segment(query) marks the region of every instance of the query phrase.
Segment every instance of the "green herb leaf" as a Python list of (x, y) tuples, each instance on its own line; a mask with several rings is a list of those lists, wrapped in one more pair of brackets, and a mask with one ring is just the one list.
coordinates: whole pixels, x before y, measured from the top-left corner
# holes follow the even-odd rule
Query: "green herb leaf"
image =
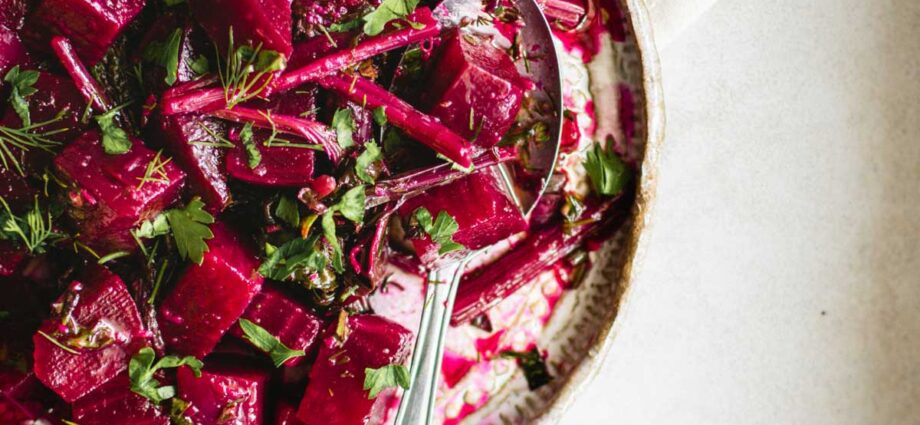
[(331, 209), (322, 215), (321, 224), (324, 236), (327, 242), (333, 250), (332, 265), (333, 269), (338, 273), (344, 273), (344, 255), (336, 235), (336, 228), (334, 218), (334, 211)]
[(377, 8), (363, 17), (364, 25), (363, 29), (365, 34), (372, 36), (380, 34), (385, 28), (386, 24), (393, 20), (404, 19), (415, 10), (419, 0), (383, 0)]
[(374, 109), (373, 112), (373, 116), (374, 120), (377, 124), (381, 126), (385, 125), (388, 121), (386, 115), (386, 106), (381, 106)]
[(51, 211), (43, 212), (36, 196), (33, 208), (22, 217), (15, 215), (4, 198), (0, 195), (0, 204), (3, 208), (0, 212), (0, 240), (9, 240), (21, 242), (30, 253), (37, 254), (46, 252), (49, 245), (63, 238), (63, 235), (54, 231), (53, 218)]
[(375, 142), (372, 141), (365, 144), (365, 151), (358, 156), (356, 160), (355, 172), (359, 179), (369, 184), (374, 184), (376, 177), (368, 172), (373, 164), (383, 159), (382, 151)]
[(347, 191), (339, 202), (331, 208), (339, 212), (347, 219), (355, 223), (362, 223), (364, 218), (366, 196), (365, 193), (365, 188), (362, 184), (352, 188)]
[(593, 149), (588, 152), (584, 165), (593, 189), (598, 195), (607, 196), (616, 196), (623, 190), (630, 177), (629, 169), (619, 156), (610, 148), (604, 150), (599, 143), (594, 145)]
[(355, 19), (340, 23), (335, 23), (329, 26), (327, 29), (330, 32), (349, 32), (358, 28), (362, 27), (362, 21), (359, 19)]
[(181, 257), (188, 259), (197, 264), (202, 264), (204, 253), (208, 251), (208, 246), (205, 240), (215, 237), (207, 225), (215, 222), (214, 218), (210, 214), (203, 210), (204, 203), (197, 197), (192, 199), (184, 209), (171, 209), (165, 213), (175, 241), (177, 249)]
[(246, 123), (239, 134), (240, 139), (242, 143), (248, 159), (248, 166), (252, 169), (256, 168), (262, 161), (261, 153), (253, 139), (253, 127), (252, 123)]
[(196, 75), (200, 76), (206, 74), (210, 71), (210, 65), (209, 61), (207, 57), (203, 55), (198, 55), (191, 63), (190, 61), (189, 67)]
[(368, 398), (373, 400), (383, 389), (400, 387), (407, 390), (411, 384), (409, 372), (405, 366), (396, 364), (392, 364), (377, 369), (369, 368), (365, 368), (365, 379), (363, 389), (369, 391)]
[(433, 220), (429, 211), (425, 207), (420, 207), (414, 213), (414, 218), (425, 233), (435, 242), (439, 244), (439, 254), (445, 254), (454, 251), (464, 249), (464, 246), (452, 240), (453, 235), (460, 228), (455, 219), (445, 211), (440, 211), (437, 217)]
[(347, 108), (337, 109), (332, 120), (332, 126), (336, 132), (338, 144), (343, 148), (348, 148), (354, 145), (353, 133), (356, 128), (356, 125), (351, 110)]
[(114, 108), (100, 115), (94, 117), (102, 132), (102, 145), (104, 150), (107, 154), (114, 155), (124, 154), (130, 150), (132, 146), (132, 142), (125, 131), (116, 125), (114, 118), (127, 104)]
[(262, 276), (274, 280), (284, 280), (300, 269), (317, 272), (326, 268), (326, 258), (321, 248), (317, 247), (318, 237), (314, 236), (307, 239), (294, 239), (286, 243), (270, 252), (267, 259), (260, 265), (259, 272)]
[(293, 227), (298, 227), (301, 222), (299, 208), (297, 202), (288, 197), (281, 196), (275, 209), (275, 215), (288, 224)]
[(201, 374), (202, 362), (194, 357), (188, 356), (181, 358), (174, 356), (165, 356), (155, 363), (155, 351), (148, 346), (139, 350), (129, 361), (128, 369), (131, 390), (136, 393), (158, 403), (175, 396), (175, 388), (171, 386), (159, 386), (162, 384), (154, 376), (157, 371), (168, 368), (176, 368), (184, 365), (190, 367), (198, 378)]
[(178, 78), (179, 54), (182, 38), (182, 29), (177, 27), (165, 42), (151, 42), (146, 48), (143, 55), (144, 60), (154, 63), (165, 68), (167, 74), (164, 80), (167, 85), (171, 86), (175, 84)]
[(239, 324), (244, 334), (244, 337), (248, 340), (255, 346), (269, 355), (276, 367), (280, 367), (290, 359), (306, 355), (304, 351), (291, 349), (285, 345), (276, 337), (260, 326), (244, 318), (240, 318)]
[(171, 229), (167, 220), (166, 214), (160, 214), (150, 220), (146, 220), (134, 231), (134, 235), (139, 238), (153, 238), (162, 235), (168, 234)]
[(518, 365), (522, 370), (528, 383), (529, 390), (534, 390), (543, 386), (550, 382), (553, 378), (549, 373), (545, 362), (541, 354), (535, 346), (529, 351), (523, 352), (506, 351), (500, 354), (506, 358), (516, 359)]
[(234, 41), (233, 31), (231, 26), (228, 36), (228, 45), (225, 62), (221, 63), (219, 53), (217, 67), (220, 81), (224, 91), (227, 108), (231, 108), (236, 105), (259, 96), (274, 80), (273, 72), (286, 68), (286, 58), (278, 52), (269, 50), (262, 50), (261, 44), (254, 48), (247, 45), (236, 47)]
[(18, 65), (9, 70), (3, 80), (11, 84), (10, 103), (14, 110), (20, 118), (22, 122), (22, 127), (29, 127), (32, 125), (28, 102), (24, 99), (38, 91), (33, 87), (39, 77), (39, 72), (34, 70), (21, 71)]

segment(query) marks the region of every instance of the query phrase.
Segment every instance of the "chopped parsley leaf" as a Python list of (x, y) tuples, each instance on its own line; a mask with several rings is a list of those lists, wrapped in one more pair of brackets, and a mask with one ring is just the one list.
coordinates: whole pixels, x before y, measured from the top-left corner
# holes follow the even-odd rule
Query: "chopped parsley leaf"
[(276, 337), (270, 334), (267, 330), (251, 321), (244, 318), (239, 318), (239, 324), (246, 339), (259, 349), (269, 354), (275, 366), (279, 367), (292, 358), (300, 357), (305, 355), (305, 351), (291, 349), (284, 344)]
[(354, 145), (353, 133), (356, 128), (356, 125), (351, 110), (347, 108), (340, 109), (337, 109), (332, 120), (332, 126), (336, 133), (338, 143), (343, 149), (348, 148)]
[(388, 388), (393, 388), (400, 387), (404, 389), (408, 389), (410, 385), (410, 376), (406, 366), (395, 364), (391, 364), (377, 369), (369, 368), (365, 368), (365, 379), (363, 389), (368, 391), (368, 398), (373, 399), (377, 397), (379, 393)]
[(154, 363), (155, 353), (151, 347), (145, 347), (140, 350), (131, 359), (128, 366), (128, 370), (130, 381), (130, 390), (156, 403), (172, 398), (177, 393), (174, 386), (163, 386), (154, 376), (156, 372), (162, 369), (175, 368), (185, 365), (192, 369), (196, 377), (200, 377), (203, 363), (194, 357), (188, 356), (181, 358), (174, 356), (165, 356)]
[(365, 34), (372, 36), (380, 34), (389, 22), (394, 20), (405, 19), (408, 15), (414, 11), (418, 3), (418, 0), (383, 0), (377, 8), (363, 17), (364, 24), (363, 29)]
[(382, 151), (375, 142), (372, 141), (365, 144), (365, 151), (358, 156), (356, 160), (355, 172), (358, 178), (366, 183), (371, 184), (375, 184), (375, 175), (369, 173), (371, 166), (375, 163), (383, 159)]
[(612, 148), (603, 149), (600, 144), (595, 144), (593, 148), (588, 152), (584, 166), (590, 180), (592, 189), (599, 195), (606, 196), (616, 196), (623, 190), (630, 177), (629, 169), (619, 156), (616, 154)]
[(23, 128), (28, 127), (32, 125), (28, 102), (24, 99), (32, 95), (38, 91), (33, 86), (38, 80), (39, 76), (39, 72), (34, 70), (21, 71), (18, 65), (9, 70), (4, 78), (4, 81), (11, 83), (10, 102), (13, 109), (20, 118)]
[(436, 218), (432, 219), (431, 213), (423, 206), (415, 210), (413, 216), (422, 229), (434, 242), (439, 244), (439, 254), (445, 254), (454, 251), (464, 249), (464, 246), (452, 240), (454, 233), (460, 228), (455, 219), (445, 211), (440, 211)]

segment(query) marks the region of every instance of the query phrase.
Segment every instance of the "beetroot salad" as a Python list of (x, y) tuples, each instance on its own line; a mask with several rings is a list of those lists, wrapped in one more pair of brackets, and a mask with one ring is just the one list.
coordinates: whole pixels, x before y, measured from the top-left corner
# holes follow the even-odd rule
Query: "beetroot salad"
[[(618, 36), (621, 20), (609, 5), (585, 5), (576, 0), (546, 0), (539, 3), (553, 26), (564, 64), (565, 98), (560, 158), (549, 181), (528, 164), (532, 148), (554, 142), (543, 118), (553, 106), (526, 72), (533, 53), (521, 48), (520, 17), (511, 1), (486, 0), (479, 17), (448, 28), (438, 19), (436, 2), (393, 0), (0, 0), (0, 424), (196, 424), (367, 424), (391, 421), (401, 390), (410, 386), (408, 368), (428, 271), (480, 251), (459, 284), (439, 393), (439, 421), (455, 424), (483, 405), (494, 387), (482, 384), (503, 363), (516, 368), (534, 391), (555, 379), (536, 340), (556, 301), (583, 276), (595, 247), (621, 225), (632, 204), (635, 166), (620, 136), (595, 138), (596, 121), (587, 83), (579, 78), (606, 38)], [(526, 191), (538, 192), (549, 187), (531, 211), (522, 212), (517, 200)]]

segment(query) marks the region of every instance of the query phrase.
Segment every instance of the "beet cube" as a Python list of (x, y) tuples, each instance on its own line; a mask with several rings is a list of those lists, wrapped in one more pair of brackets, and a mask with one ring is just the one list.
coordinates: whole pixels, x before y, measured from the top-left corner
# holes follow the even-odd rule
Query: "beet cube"
[(263, 412), (266, 399), (266, 388), (270, 373), (262, 370), (225, 366), (209, 366), (202, 370), (201, 377), (196, 377), (190, 368), (183, 366), (178, 370), (177, 375), (179, 397), (189, 402), (191, 407), (184, 413), (197, 425), (262, 425), (264, 416)]
[[(67, 212), (80, 231), (80, 239), (86, 244), (103, 252), (134, 249), (138, 246), (129, 232), (142, 221), (152, 218), (176, 200), (184, 183), (185, 175), (174, 163), (168, 162), (162, 168), (163, 174), (154, 174), (145, 181), (148, 166), (155, 158), (155, 153), (144, 146), (140, 140), (134, 139), (131, 150), (122, 155), (107, 155), (102, 148), (99, 133), (92, 131), (84, 134), (59, 153), (54, 160), (55, 166), (64, 179), (73, 188), (68, 198)], [(159, 159), (164, 162), (167, 157), (163, 156)]]
[(55, 35), (62, 35), (70, 39), (81, 58), (90, 65), (94, 64), (104, 56), (109, 47), (125, 26), (131, 22), (144, 7), (146, 0), (41, 0), (29, 18), (26, 26), (27, 37), (35, 43), (38, 48), (47, 50), (51, 38)]
[[(70, 140), (81, 134), (87, 126), (80, 121), (86, 107), (86, 101), (69, 78), (62, 77), (46, 72), (40, 72), (39, 77), (34, 86), (37, 92), (25, 98), (29, 106), (30, 118), (33, 124), (52, 120), (62, 111), (66, 111), (64, 116), (58, 121), (38, 128), (34, 131), (42, 133), (58, 130), (68, 130), (48, 137), (51, 139), (62, 143)], [(4, 126), (12, 128), (21, 128), (23, 123), (18, 115), (9, 107), (3, 116), (2, 122)]]
[[(313, 180), (314, 160), (315, 153), (310, 149), (287, 147), (267, 147), (261, 142), (269, 137), (265, 130), (254, 130), (253, 138), (261, 155), (261, 162), (253, 169), (248, 164), (249, 156), (241, 147), (231, 150), (227, 156), (227, 172), (235, 178), (249, 183), (270, 186), (305, 186)], [(300, 139), (285, 137), (295, 143), (308, 143)]]
[(17, 30), (21, 29), (26, 13), (27, 13), (30, 2), (26, 0), (0, 0), (0, 26), (2, 26), (12, 30)]
[(304, 425), (296, 416), (297, 412), (296, 406), (286, 400), (282, 400), (277, 403), (275, 411), (275, 425)]
[(25, 47), (16, 31), (0, 24), (0, 74), (5, 76), (8, 70), (16, 65), (29, 62), (29, 58)]
[(0, 196), (11, 205), (28, 205), (36, 194), (38, 194), (38, 190), (31, 186), (27, 178), (19, 174), (15, 169), (5, 168), (0, 163)]
[(144, 397), (135, 393), (130, 390), (130, 381), (127, 374), (121, 374), (86, 396), (80, 398), (72, 404), (73, 420), (81, 425), (109, 425), (119, 423), (138, 425), (170, 425), (170, 420), (160, 407), (154, 404)]
[[(314, 313), (277, 289), (266, 288), (256, 296), (242, 317), (247, 319), (260, 326), (276, 337), (289, 348), (310, 353), (316, 344), (322, 325), (321, 319)], [(286, 361), (285, 366), (297, 366), (305, 357), (296, 357)], [(234, 325), (231, 332), (238, 337), (243, 337), (243, 333), (239, 325)]]
[(354, 425), (370, 423), (379, 423), (386, 409), (384, 393), (379, 394), (376, 399), (368, 399), (368, 392), (363, 389), (366, 368), (379, 368), (392, 364), (402, 364), (408, 355), (411, 332), (403, 327), (382, 317), (373, 315), (357, 315), (347, 318), (349, 333), (343, 345), (339, 342), (332, 327), (323, 339), (318, 357), (310, 373), (308, 386), (298, 410), (298, 418), (306, 425)]
[(209, 251), (205, 253), (202, 265), (190, 265), (161, 305), (159, 312), (160, 327), (167, 346), (176, 352), (201, 358), (211, 352), (224, 333), (234, 325), (261, 288), (263, 279), (256, 270), (258, 262), (254, 254), (242, 244), (238, 235), (220, 223), (210, 226), (215, 238), (208, 240)]
[(230, 28), (232, 27), (235, 46), (248, 45), (255, 47), (261, 45), (263, 50), (273, 50), (290, 59), (292, 48), (291, 0), (190, 0), (189, 2), (194, 16), (223, 53), (227, 51)]
[[(497, 172), (493, 169), (484, 169), (445, 185), (437, 187), (421, 195), (406, 201), (399, 211), (404, 221), (408, 221), (418, 208), (425, 207), (435, 219), (441, 211), (445, 211), (457, 221), (459, 228), (453, 236), (453, 240), (469, 249), (477, 249), (491, 245), (526, 229), (527, 224), (520, 210), (512, 200)], [(425, 235), (411, 240), (422, 262), (430, 263), (437, 259), (439, 247)]]
[(66, 350), (38, 332), (33, 336), (34, 350), (34, 371), (37, 378), (67, 402), (72, 402), (98, 388), (127, 369), (128, 360), (139, 347), (146, 344), (147, 339), (138, 310), (124, 283), (119, 277), (100, 267), (84, 280), (85, 285), (78, 282), (73, 283), (68, 293), (64, 294), (59, 301), (65, 311), (69, 304), (75, 304), (67, 324), (62, 326), (63, 318), (53, 318), (45, 321), (39, 329), (58, 343), (67, 346)]
[(491, 45), (489, 40), (455, 34), (444, 42), (443, 50), (432, 74), (429, 93), (425, 97), (437, 102), (428, 106), (431, 114), (440, 119), (444, 125), (480, 146), (488, 148), (497, 144), (512, 125), (520, 108), (525, 85), (514, 64), (506, 53)]
[(219, 143), (208, 131), (218, 134), (222, 134), (226, 131), (219, 122), (198, 116), (186, 115), (174, 115), (161, 118), (160, 129), (165, 146), (175, 160), (187, 173), (190, 187), (196, 194), (200, 195), (207, 206), (208, 211), (215, 213), (224, 209), (231, 200), (226, 178), (222, 171), (224, 160), (224, 149), (205, 145), (196, 142)]

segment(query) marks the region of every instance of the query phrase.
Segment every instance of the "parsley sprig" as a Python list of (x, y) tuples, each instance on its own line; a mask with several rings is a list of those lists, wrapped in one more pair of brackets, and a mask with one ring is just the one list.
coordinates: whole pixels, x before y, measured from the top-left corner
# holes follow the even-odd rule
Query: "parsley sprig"
[(128, 104), (126, 103), (94, 117), (102, 133), (102, 146), (105, 152), (110, 155), (118, 155), (126, 153), (131, 149), (132, 143), (127, 133), (116, 124), (115, 118)]
[(180, 256), (197, 264), (202, 264), (204, 253), (208, 251), (206, 240), (213, 238), (214, 236), (208, 225), (214, 223), (214, 217), (203, 209), (205, 204), (199, 197), (195, 197), (183, 208), (170, 209), (154, 218), (144, 222), (132, 232), (135, 238), (151, 238), (171, 233)]
[(415, 10), (418, 4), (418, 0), (383, 0), (377, 8), (371, 12), (365, 15), (362, 19), (364, 23), (363, 29), (365, 34), (372, 36), (380, 34), (385, 28), (390, 21), (404, 19)]
[(131, 359), (128, 366), (128, 370), (130, 381), (130, 390), (156, 403), (175, 397), (176, 391), (175, 386), (163, 386), (154, 376), (157, 371), (169, 368), (177, 368), (184, 365), (192, 369), (196, 377), (200, 377), (203, 363), (194, 357), (188, 356), (180, 358), (176, 356), (166, 356), (154, 362), (156, 356), (154, 350), (148, 346), (140, 350)]
[(343, 149), (347, 149), (355, 144), (353, 137), (353, 133), (356, 129), (356, 124), (351, 110), (347, 108), (340, 108), (335, 111), (331, 124), (336, 133), (338, 143)]
[(276, 51), (262, 49), (261, 44), (254, 48), (247, 45), (236, 47), (234, 41), (232, 26), (229, 31), (229, 41), (225, 59), (222, 64), (220, 60), (221, 55), (218, 51), (218, 70), (219, 78), (224, 89), (226, 103), (228, 109), (238, 104), (258, 97), (264, 89), (268, 87), (274, 79), (272, 72), (283, 70), (286, 66), (286, 58)]
[(9, 98), (11, 105), (16, 113), (21, 119), (23, 127), (31, 126), (32, 123), (29, 109), (29, 105), (25, 98), (34, 94), (38, 91), (33, 87), (39, 78), (39, 72), (34, 70), (20, 70), (19, 64), (8, 71), (3, 80), (11, 84), (10, 98)]
[(598, 142), (588, 151), (584, 166), (590, 180), (592, 189), (599, 195), (606, 196), (614, 196), (619, 194), (624, 188), (630, 177), (629, 169), (611, 146), (604, 150)]
[(375, 399), (379, 393), (388, 388), (400, 387), (404, 389), (408, 389), (411, 383), (409, 372), (405, 366), (397, 364), (393, 364), (378, 368), (365, 368), (365, 379), (363, 389), (368, 391), (368, 399)]
[(459, 225), (453, 217), (445, 211), (440, 211), (434, 220), (431, 214), (425, 207), (420, 207), (414, 211), (413, 217), (420, 227), (431, 239), (431, 240), (439, 245), (439, 254), (445, 254), (454, 251), (466, 248), (452, 239), (457, 230), (459, 230)]
[(297, 350), (289, 348), (276, 337), (272, 335), (264, 328), (245, 318), (239, 318), (239, 324), (246, 339), (259, 349), (267, 353), (271, 358), (276, 368), (293, 358), (305, 356), (304, 350)]
[(174, 85), (178, 78), (179, 56), (182, 38), (182, 29), (178, 28), (173, 31), (168, 39), (163, 42), (155, 41), (150, 43), (144, 50), (143, 57), (145, 61), (151, 62), (163, 67), (166, 71), (165, 83), (169, 86)]

